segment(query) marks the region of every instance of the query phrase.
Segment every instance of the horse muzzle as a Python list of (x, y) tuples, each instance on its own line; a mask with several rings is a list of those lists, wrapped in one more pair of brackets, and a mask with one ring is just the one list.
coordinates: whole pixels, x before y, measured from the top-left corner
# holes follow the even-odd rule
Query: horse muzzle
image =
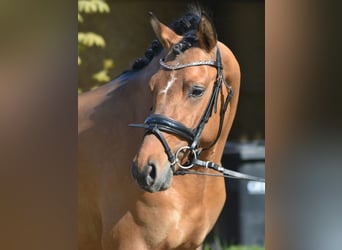
[(169, 167), (158, 168), (157, 164), (151, 161), (141, 168), (139, 168), (136, 162), (133, 162), (132, 169), (132, 173), (133, 177), (137, 182), (140, 187), (144, 190), (150, 192), (156, 192), (165, 190), (169, 188), (171, 184), (173, 174), (172, 169), (173, 168)]

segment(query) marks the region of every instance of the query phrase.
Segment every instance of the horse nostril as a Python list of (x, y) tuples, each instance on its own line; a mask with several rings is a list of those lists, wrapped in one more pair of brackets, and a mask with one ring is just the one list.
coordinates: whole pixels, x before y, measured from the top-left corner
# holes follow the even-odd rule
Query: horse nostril
[(135, 179), (142, 188), (146, 189), (147, 187), (148, 191), (150, 191), (149, 188), (153, 187), (154, 183), (155, 184), (157, 177), (157, 168), (155, 163), (150, 161), (140, 170), (142, 171), (139, 171), (138, 165), (134, 162), (131, 169), (133, 178)]
[(147, 166), (146, 165), (146, 170), (145, 170), (146, 175), (145, 179), (146, 177), (146, 184), (149, 186), (151, 186), (154, 182), (156, 178), (156, 168), (155, 164), (151, 163)]

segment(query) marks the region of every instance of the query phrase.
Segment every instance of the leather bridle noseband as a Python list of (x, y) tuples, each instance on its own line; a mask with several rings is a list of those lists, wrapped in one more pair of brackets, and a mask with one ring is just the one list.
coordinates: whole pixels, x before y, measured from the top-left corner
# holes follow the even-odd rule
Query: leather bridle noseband
[[(145, 128), (145, 134), (154, 134), (161, 142), (167, 155), (171, 167), (173, 167), (177, 164), (182, 170), (175, 171), (175, 175), (184, 174), (204, 174), (214, 176), (220, 176), (258, 181), (263, 181), (261, 178), (250, 176), (226, 169), (212, 162), (199, 160), (198, 158), (201, 152), (210, 148), (215, 145), (219, 138), (221, 133), (225, 114), (229, 103), (233, 95), (233, 90), (224, 79), (223, 74), (223, 67), (219, 48), (217, 46), (216, 61), (200, 61), (184, 64), (180, 64), (170, 65), (166, 63), (164, 58), (160, 59), (160, 64), (164, 69), (171, 70), (177, 70), (189, 67), (205, 65), (215, 67), (217, 70), (217, 77), (213, 87), (213, 91), (205, 111), (199, 123), (195, 129), (191, 129), (179, 122), (173, 119), (160, 114), (152, 114), (146, 118), (143, 124), (129, 124), (130, 127)], [(222, 81), (228, 90), (228, 94), (225, 100), (222, 108), (220, 112), (220, 121), (218, 131), (215, 139), (207, 148), (199, 148), (199, 140), (205, 125), (207, 123), (213, 112), (217, 113), (217, 104), (219, 93), (222, 87)], [(162, 133), (163, 132), (176, 135), (184, 139), (188, 142), (188, 146), (184, 146), (178, 149), (174, 155), (169, 146)], [(224, 174), (217, 175), (194, 171), (187, 170), (195, 165), (214, 169)], [(181, 153), (188, 156), (189, 160), (186, 164), (180, 162), (179, 155)]]

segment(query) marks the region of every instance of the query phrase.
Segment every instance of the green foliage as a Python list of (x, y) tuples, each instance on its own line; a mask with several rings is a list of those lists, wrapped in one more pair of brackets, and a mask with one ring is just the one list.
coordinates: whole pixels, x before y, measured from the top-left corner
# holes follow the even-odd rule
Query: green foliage
[(78, 0), (78, 12), (91, 13), (109, 13), (110, 11), (110, 9), (107, 3), (103, 0)]
[[(84, 22), (83, 15), (82, 17), (81, 13), (91, 14), (98, 13), (106, 13), (110, 12), (110, 9), (107, 3), (103, 0), (78, 0), (78, 20), (79, 24)], [(80, 53), (80, 51), (84, 50), (84, 47), (91, 47), (96, 46), (101, 47), (105, 47), (105, 42), (104, 38), (100, 35), (93, 32), (78, 32), (78, 54), (81, 54)], [(80, 55), (78, 56), (78, 62), (79, 66), (81, 64), (81, 60)]]
[(226, 249), (227, 250), (262, 250), (266, 249), (264, 247), (256, 246), (231, 246)]
[(110, 81), (110, 78), (108, 74), (110, 68), (111, 69), (114, 65), (114, 64), (113, 60), (109, 59), (105, 59), (104, 61), (103, 59), (103, 68), (102, 70), (98, 72), (93, 75), (93, 79), (97, 80), (99, 82), (106, 82)]
[(83, 23), (83, 18), (79, 12), (78, 14), (78, 21), (79, 23)]
[[(87, 32), (78, 32), (78, 65), (81, 66), (82, 62), (80, 54), (85, 52), (87, 48), (97, 46), (95, 47), (104, 48), (106, 45), (104, 38), (100, 35), (94, 32), (89, 31)], [(84, 21), (83, 14), (88, 15), (88, 14), (103, 13), (109, 13), (110, 9), (109, 5), (103, 0), (78, 0), (78, 22), (83, 23)], [(110, 80), (108, 74), (108, 70), (113, 66), (113, 62), (110, 58), (103, 61), (103, 69), (93, 75), (93, 79), (97, 80), (99, 82), (106, 82)], [(78, 92), (80, 93), (83, 91), (79, 88)]]
[(91, 32), (78, 32), (78, 43), (88, 47), (96, 46), (104, 48), (106, 44), (105, 45), (105, 41), (103, 37), (95, 33)]
[(204, 250), (265, 250), (264, 246), (251, 246), (235, 245), (227, 244), (226, 242), (222, 242), (222, 241), (217, 235), (214, 237), (214, 241), (210, 243), (205, 243), (204, 246)]
[(213, 248), (207, 244), (204, 246), (204, 250), (235, 250), (265, 250), (265, 248), (260, 246), (239, 246), (235, 245), (231, 246), (221, 246)]

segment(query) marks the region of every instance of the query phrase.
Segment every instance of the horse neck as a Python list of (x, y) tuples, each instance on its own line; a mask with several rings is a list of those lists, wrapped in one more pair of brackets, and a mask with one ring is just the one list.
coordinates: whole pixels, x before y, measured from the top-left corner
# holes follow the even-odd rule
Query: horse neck
[(164, 56), (166, 52), (164, 51), (162, 52), (156, 56), (150, 61), (148, 65), (136, 72), (136, 76), (134, 80), (141, 84), (145, 86), (148, 86), (148, 84), (152, 76), (158, 71), (159, 67), (159, 62), (160, 58)]
[(149, 82), (151, 78), (156, 72), (158, 68), (155, 62), (157, 60), (153, 59), (148, 65), (141, 69), (137, 71), (132, 71), (132, 75), (131, 73), (124, 81), (124, 84), (127, 92), (131, 94), (130, 95), (134, 96), (134, 100), (137, 102), (135, 106), (137, 108), (144, 108), (145, 104), (149, 106), (152, 104), (152, 99), (149, 87)]

